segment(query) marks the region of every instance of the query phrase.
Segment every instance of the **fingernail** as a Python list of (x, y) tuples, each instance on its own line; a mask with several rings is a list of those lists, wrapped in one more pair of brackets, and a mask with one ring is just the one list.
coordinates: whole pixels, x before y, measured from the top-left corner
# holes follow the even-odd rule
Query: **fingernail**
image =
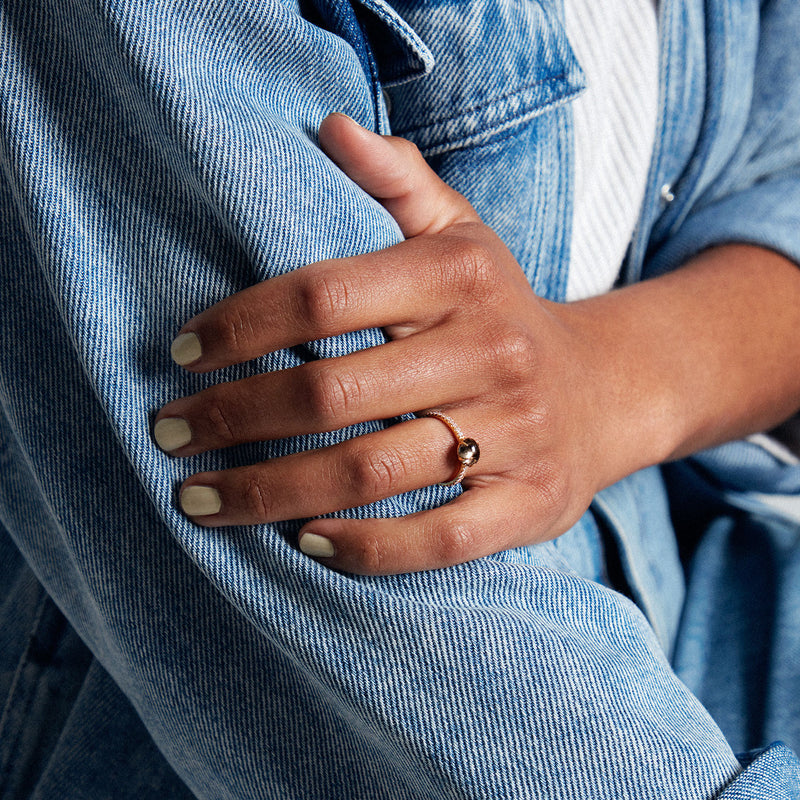
[(323, 558), (327, 558), (332, 557), (335, 553), (333, 543), (325, 537), (312, 533), (304, 533), (299, 540), (299, 549), (305, 554), (312, 557)]
[(335, 115), (344, 118), (359, 127), (362, 127), (354, 118), (343, 112), (337, 111), (331, 113), (331, 116)]
[(170, 452), (186, 445), (190, 443), (192, 436), (191, 430), (186, 420), (181, 418), (165, 418), (158, 421), (154, 427), (153, 434), (157, 445), (165, 452)]
[(204, 516), (216, 514), (220, 511), (222, 505), (220, 493), (213, 487), (196, 485), (187, 487), (181, 492), (180, 499), (180, 504), (183, 511), (190, 516)]
[(173, 341), (170, 348), (171, 356), (178, 365), (187, 365), (196, 361), (202, 356), (202, 348), (199, 337), (194, 333), (185, 333), (177, 336)]

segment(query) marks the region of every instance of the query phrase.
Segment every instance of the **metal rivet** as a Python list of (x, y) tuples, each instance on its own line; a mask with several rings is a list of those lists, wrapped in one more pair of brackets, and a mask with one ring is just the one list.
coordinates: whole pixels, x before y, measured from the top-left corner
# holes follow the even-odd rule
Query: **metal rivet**
[(670, 183), (665, 183), (660, 190), (660, 195), (662, 200), (667, 203), (671, 203), (675, 199), (675, 195), (672, 191), (672, 187)]

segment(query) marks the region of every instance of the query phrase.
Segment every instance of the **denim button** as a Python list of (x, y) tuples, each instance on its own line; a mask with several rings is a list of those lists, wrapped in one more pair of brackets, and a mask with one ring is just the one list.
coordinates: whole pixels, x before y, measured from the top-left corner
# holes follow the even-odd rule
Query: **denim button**
[(676, 198), (672, 190), (672, 184), (666, 183), (660, 188), (660, 194), (662, 201), (666, 203), (670, 203)]

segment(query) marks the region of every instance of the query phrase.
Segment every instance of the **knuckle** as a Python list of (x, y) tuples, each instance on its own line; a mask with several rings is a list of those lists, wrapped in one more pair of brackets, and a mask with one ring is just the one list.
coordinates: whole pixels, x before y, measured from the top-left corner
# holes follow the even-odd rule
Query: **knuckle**
[(475, 550), (475, 532), (474, 527), (465, 522), (453, 521), (438, 528), (430, 538), (438, 562), (444, 565), (451, 565), (461, 563), (471, 558)]
[(404, 167), (408, 175), (419, 168), (420, 164), (427, 165), (419, 149), (416, 144), (405, 138), (397, 136), (388, 136), (387, 138), (394, 148), (397, 157), (396, 162)]
[(520, 389), (506, 389), (507, 401), (508, 433), (516, 444), (513, 450), (513, 456), (509, 453), (509, 465), (513, 463), (517, 469), (520, 465), (527, 477), (541, 469), (540, 458), (530, 459), (531, 447), (538, 454), (546, 454), (554, 451), (564, 439), (558, 417), (552, 413), (550, 401), (543, 398), (540, 393), (525, 387)]
[(420, 151), (415, 143), (407, 139), (400, 137), (393, 137), (393, 140), (401, 152), (402, 157), (408, 160), (418, 162), (423, 161)]
[(383, 574), (386, 570), (386, 556), (385, 547), (382, 541), (376, 535), (370, 534), (360, 538), (353, 548), (353, 556), (355, 561), (359, 566), (359, 571), (365, 574)]
[(405, 473), (405, 466), (399, 454), (392, 450), (359, 448), (353, 453), (347, 472), (353, 485), (362, 496), (367, 499), (382, 498), (390, 496), (398, 492), (397, 488)]
[(519, 412), (519, 420), (525, 430), (535, 432), (537, 441), (544, 443), (552, 441), (555, 431), (554, 418), (550, 401), (538, 392), (535, 396), (526, 395), (526, 400)]
[(337, 319), (350, 302), (350, 294), (347, 282), (333, 270), (314, 269), (309, 271), (305, 280), (301, 282), (297, 294), (299, 317), (320, 335), (333, 329)]
[(215, 326), (214, 338), (221, 347), (223, 352), (236, 353), (247, 349), (252, 341), (256, 338), (253, 321), (249, 312), (244, 306), (238, 303), (229, 303), (221, 310)]
[(456, 283), (459, 289), (466, 295), (486, 298), (493, 295), (499, 287), (499, 275), (493, 252), (489, 246), (479, 239), (461, 236), (451, 248), (449, 260), (452, 266)]
[(311, 416), (317, 423), (329, 428), (335, 429), (344, 425), (352, 410), (358, 407), (361, 401), (363, 392), (361, 383), (356, 376), (338, 367), (334, 367), (320, 362), (319, 366), (309, 369), (305, 390)]
[(233, 422), (233, 418), (223, 399), (213, 391), (204, 398), (204, 412), (211, 435), (217, 440), (228, 442), (233, 442), (237, 440), (236, 427)]
[(273, 505), (270, 499), (270, 494), (258, 476), (251, 474), (245, 478), (242, 488), (242, 497), (245, 505), (257, 519), (264, 521), (270, 521), (272, 518), (272, 509)]
[(507, 326), (496, 332), (489, 343), (491, 361), (501, 373), (517, 382), (529, 379), (535, 370), (535, 344), (528, 332), (517, 326)]

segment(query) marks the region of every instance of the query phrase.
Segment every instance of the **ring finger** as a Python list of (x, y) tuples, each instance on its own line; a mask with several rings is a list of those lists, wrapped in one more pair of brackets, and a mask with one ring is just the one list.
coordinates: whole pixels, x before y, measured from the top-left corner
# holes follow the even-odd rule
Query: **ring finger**
[[(179, 503), (186, 514), (202, 524), (212, 526), (245, 525), (312, 517), (366, 504), (411, 490), (452, 479), (459, 471), (455, 438), (446, 425), (434, 418), (418, 418), (326, 448), (299, 453), (240, 468), (195, 474), (182, 485)], [(470, 484), (491, 472), (499, 448), (491, 444), (486, 458), (468, 470), (466, 482)], [(475, 423), (461, 408), (454, 413), (468, 421), (467, 434)]]

